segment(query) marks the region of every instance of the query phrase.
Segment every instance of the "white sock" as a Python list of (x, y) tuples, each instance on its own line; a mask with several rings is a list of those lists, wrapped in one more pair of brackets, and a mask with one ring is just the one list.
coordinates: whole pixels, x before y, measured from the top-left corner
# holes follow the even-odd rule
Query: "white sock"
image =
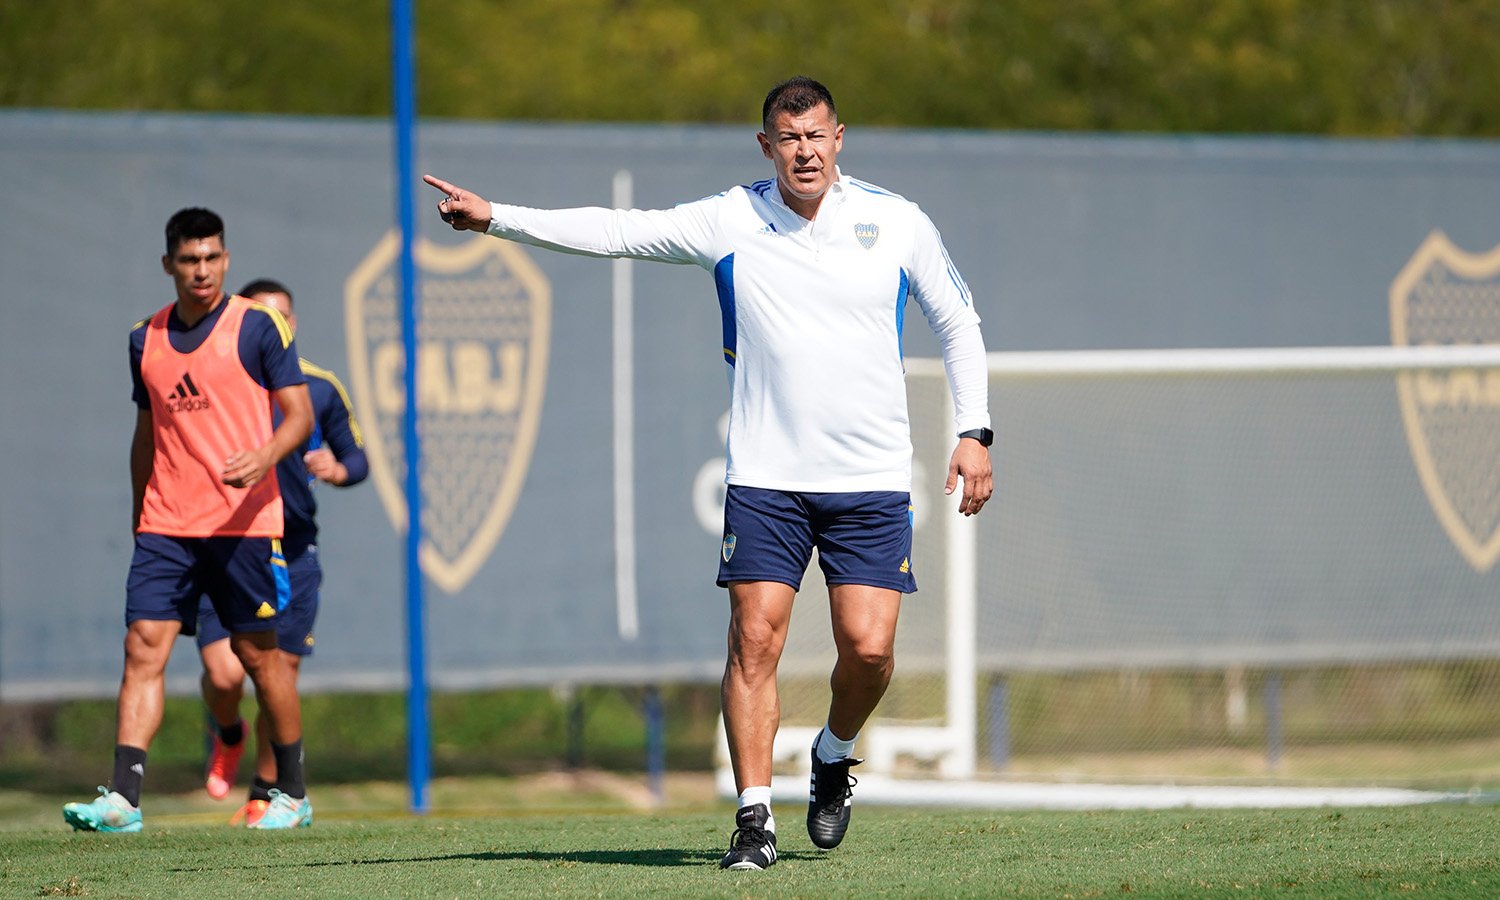
[[(758, 804), (763, 804), (770, 812), (772, 791), (770, 786), (747, 787), (739, 796), (739, 808), (744, 808)], [(766, 829), (775, 832), (774, 818), (768, 818)]]
[(858, 735), (846, 740), (837, 737), (826, 724), (818, 740), (817, 754), (820, 760), (825, 763), (832, 763), (851, 755)]

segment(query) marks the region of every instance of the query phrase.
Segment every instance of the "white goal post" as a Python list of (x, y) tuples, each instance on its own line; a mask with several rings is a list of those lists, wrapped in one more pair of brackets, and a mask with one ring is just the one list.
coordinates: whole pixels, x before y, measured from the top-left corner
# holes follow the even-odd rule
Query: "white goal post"
[[(1075, 547), (1058, 540), (1057, 559), (994, 562), (1011, 550), (995, 523), (1009, 504), (1033, 502), (1013, 490), (1016, 481), (1046, 481), (1054, 472), (1013, 471), (1007, 447), (1037, 423), (1009, 419), (1008, 400), (1026, 389), (1090, 391), (1096, 386), (1121, 393), (1097, 402), (1098, 408), (1116, 410), (1122, 398), (1140, 403), (1143, 417), (1172, 422), (1221, 405), (1193, 394), (1180, 417), (1171, 405), (1181, 398), (1155, 400), (1154, 390), (1233, 391), (1226, 404), (1249, 410), (1287, 400), (1287, 442), (1311, 426), (1306, 410), (1328, 409), (1330, 435), (1342, 428), (1338, 410), (1399, 445), (1401, 419), (1375, 421), (1362, 404), (1384, 403), (1396, 411), (1396, 390), (1384, 376), (1457, 369), (1484, 370), (1495, 407), (1500, 407), (1500, 344), (1467, 345), (1001, 352), (988, 354), (996, 434), (997, 498), (980, 518), (962, 517), (951, 497), (929, 503), (925, 531), (935, 543), (918, 557), (920, 592), (929, 611), (941, 610), (942, 634), (922, 632), (915, 648), (899, 633), (896, 654), (898, 681), (905, 671), (927, 679), (925, 699), (905, 704), (919, 715), (879, 710), (859, 739), (864, 772), (883, 776), (901, 772), (903, 760), (944, 779), (973, 779), (981, 770), (982, 687), (986, 671), (1066, 672), (1160, 666), (1199, 668), (1316, 663), (1323, 660), (1448, 659), (1500, 654), (1500, 637), (1465, 625), (1463, 600), (1456, 600), (1453, 633), (1412, 634), (1397, 622), (1387, 639), (1363, 634), (1349, 604), (1333, 598), (1322, 608), (1292, 613), (1293, 622), (1311, 622), (1305, 633), (1279, 625), (1266, 635), (1212, 621), (1197, 630), (1170, 622), (1174, 612), (1203, 605), (1206, 619), (1224, 615), (1211, 604), (1242, 612), (1245, 596), (1295, 594), (1297, 573), (1264, 572), (1266, 585), (1245, 587), (1237, 582), (1226, 598), (1202, 599), (1200, 584), (1190, 581), (1163, 605), (1162, 620), (1116, 630), (1108, 612), (1082, 622), (1076, 646), (1058, 647), (1048, 641), (1076, 624), (1068, 621), (1025, 622), (1040, 637), (1032, 647), (1009, 626), (998, 641), (995, 622), (1005, 623), (1009, 575), (1025, 568), (1065, 573)], [(832, 663), (827, 643), (802, 658), (790, 639), (782, 670), (784, 717), (775, 748), (779, 764), (806, 770), (809, 744), (826, 710), (826, 674)], [(953, 438), (951, 400), (941, 359), (913, 358), (906, 360), (918, 478), (940, 487)], [(1071, 602), (1130, 603), (1176, 590), (1172, 575), (1143, 561), (1116, 584), (1098, 580), (1075, 584), (1062, 575), (1043, 574), (1055, 583), (1037, 587), (1029, 612), (1046, 619), (1049, 589)], [(1251, 561), (1234, 570), (1237, 578), (1252, 577), (1260, 561), (1231, 528), (1198, 559), (1193, 546), (1181, 551), (1184, 568), (1233, 567), (1240, 552)], [(1090, 440), (1090, 409), (1074, 410), (1067, 401), (1036, 402), (1029, 410), (1057, 410), (1074, 442)], [(1297, 476), (1309, 486), (1338, 481), (1341, 473), (1312, 451), (1309, 472)], [(1372, 481), (1392, 480), (1388, 472), (1411, 468), (1410, 459), (1372, 461)], [(1213, 428), (1229, 422), (1251, 434), (1263, 429), (1260, 421), (1238, 414), (1210, 419)], [(815, 563), (804, 585), (802, 607), (822, 607)], [(721, 792), (734, 793), (720, 721), (719, 785)], [(1195, 449), (1201, 455), (1222, 455), (1237, 444), (1233, 435)], [(1176, 485), (1177, 470), (1164, 464), (1154, 473), (1191, 500), (1191, 486)], [(1434, 530), (1429, 510), (1409, 517), (1415, 531)], [(788, 691), (822, 693), (804, 705), (788, 701)], [(1088, 497), (1046, 497), (1058, 506), (1085, 504)], [(824, 617), (795, 623), (793, 628), (828, 629)], [(1349, 634), (1320, 628), (1340, 618), (1350, 621)], [(1333, 578), (1367, 563), (1328, 566)], [(1305, 397), (1304, 382), (1330, 396)], [(1245, 486), (1249, 505), (1258, 489), (1252, 477)], [(1117, 448), (1105, 447), (1096, 454), (1107, 461)], [(1301, 462), (1291, 457), (1273, 464), (1290, 468)], [(1048, 524), (1027, 521), (1016, 527), (1039, 529)], [(1348, 403), (1348, 390), (1358, 391), (1358, 404)], [(1191, 423), (1190, 435), (1211, 430)], [(1319, 551), (1340, 554), (1342, 543)], [(1111, 496), (1100, 504), (1128, 505)], [(1327, 502), (1338, 503), (1334, 483)]]

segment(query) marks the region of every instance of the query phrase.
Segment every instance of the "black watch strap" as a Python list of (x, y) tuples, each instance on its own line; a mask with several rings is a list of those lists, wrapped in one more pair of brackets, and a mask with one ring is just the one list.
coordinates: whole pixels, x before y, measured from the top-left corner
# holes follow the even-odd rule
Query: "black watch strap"
[(978, 428), (959, 433), (958, 438), (971, 438), (977, 440), (983, 447), (989, 447), (993, 444), (994, 432), (989, 428)]

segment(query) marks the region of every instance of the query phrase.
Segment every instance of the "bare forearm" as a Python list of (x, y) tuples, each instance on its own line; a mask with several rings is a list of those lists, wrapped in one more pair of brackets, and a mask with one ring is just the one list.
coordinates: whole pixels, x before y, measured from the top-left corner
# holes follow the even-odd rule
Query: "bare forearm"
[(272, 467), (291, 452), (305, 443), (314, 425), (314, 414), (309, 392), (304, 383), (274, 391), (273, 399), (282, 412), (283, 420), (274, 430), (270, 441), (261, 450), (269, 455), (269, 463)]
[(138, 428), (132, 440), (130, 452), (130, 468), (132, 488), (132, 507), (131, 526), (133, 532), (138, 528), (143, 504), (144, 494), (152, 473), (154, 449), (154, 444), (150, 432)]
[(274, 430), (270, 441), (261, 449), (269, 455), (270, 465), (274, 466), (290, 453), (301, 446), (311, 433), (313, 420), (309, 411), (287, 411), (281, 424)]

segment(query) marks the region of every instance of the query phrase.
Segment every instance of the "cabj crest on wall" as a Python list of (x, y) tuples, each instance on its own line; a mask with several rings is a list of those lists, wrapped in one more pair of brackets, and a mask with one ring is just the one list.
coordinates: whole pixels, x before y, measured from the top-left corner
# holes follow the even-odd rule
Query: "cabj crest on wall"
[[(453, 248), (418, 239), (414, 247), (420, 288), (417, 364), (418, 409), (423, 461), (421, 483), (424, 539), (419, 553), (424, 574), (447, 593), (456, 594), (470, 581), (499, 541), (523, 486), (535, 444), (543, 402), (550, 337), (550, 287), (543, 275), (518, 246), (479, 236)], [(397, 532), (404, 531), (407, 515), (403, 429), (405, 399), (400, 300), (397, 288), (399, 236), (391, 231), (347, 278), (345, 289), (346, 329), (354, 399), (365, 428), (372, 475), (387, 513)]]
[[(1398, 375), (1398, 391), (1407, 437), (1420, 480), (1441, 525), (1474, 570), (1485, 573), (1500, 559), (1500, 369), (1463, 369), (1405, 372)], [(1500, 343), (1500, 246), (1478, 256), (1458, 248), (1440, 231), (1433, 231), (1401, 270), (1390, 289), (1393, 344), (1414, 346)]]

